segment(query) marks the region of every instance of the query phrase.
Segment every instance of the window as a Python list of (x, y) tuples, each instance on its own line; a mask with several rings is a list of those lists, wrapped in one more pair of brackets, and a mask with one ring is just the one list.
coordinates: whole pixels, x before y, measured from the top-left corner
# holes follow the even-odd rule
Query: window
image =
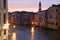
[(57, 21), (56, 24), (57, 26)]
[(56, 8), (56, 13), (58, 11)]
[(53, 17), (50, 13), (50, 19), (54, 18)]
[(4, 14), (4, 25), (6, 22), (6, 14)]
[(0, 37), (1, 35), (1, 29), (0, 31)]
[(15, 15), (12, 16), (15, 17)]
[(57, 15), (56, 18), (57, 20)]
[(5, 38), (4, 40), (6, 40)]
[(6, 0), (4, 0), (4, 9), (6, 9)]
[(4, 35), (6, 35), (6, 29), (4, 29)]
[(1, 12), (0, 14), (0, 25), (1, 23)]
[(1, 0), (0, 1), (0, 9), (1, 7)]

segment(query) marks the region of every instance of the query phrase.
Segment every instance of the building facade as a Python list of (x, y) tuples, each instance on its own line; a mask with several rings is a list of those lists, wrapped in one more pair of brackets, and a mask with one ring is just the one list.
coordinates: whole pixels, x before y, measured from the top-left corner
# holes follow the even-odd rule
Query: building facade
[(57, 19), (56, 25), (58, 30), (59, 28), (60, 30), (60, 4), (58, 5), (57, 6), (57, 10), (56, 8), (57, 15), (56, 19)]
[(53, 4), (53, 5), (46, 10), (41, 11), (41, 2), (39, 2), (39, 10), (35, 16), (35, 23), (36, 21), (37, 25), (40, 25), (40, 27), (48, 28), (53, 29), (60, 29), (60, 4), (56, 5)]
[(45, 10), (44, 16), (45, 24), (45, 28), (48, 28), (48, 10)]
[(41, 8), (41, 2), (39, 2), (39, 10), (35, 16), (35, 17), (36, 26), (44, 27), (45, 25), (45, 11), (42, 11)]
[(8, 6), (7, 3), (8, 5), (7, 0), (0, 0), (0, 40), (8, 40)]
[(45, 14), (44, 16), (45, 12), (43, 11), (41, 11), (37, 13), (35, 17), (36, 26), (44, 27), (45, 25)]
[[(33, 12), (26, 12), (26, 11), (18, 12), (17, 10), (16, 12), (12, 12), (11, 14), (12, 14), (9, 19), (10, 20), (10, 18), (13, 20), (14, 20), (12, 23), (13, 23), (13, 25), (16, 25), (16, 26), (31, 26), (33, 22), (35, 22), (35, 15), (36, 13), (33, 13)], [(10, 15), (10, 14), (9, 15)], [(12, 17), (12, 18), (11, 17)], [(11, 22), (10, 22), (11, 23)]]
[(56, 18), (57, 14), (56, 16), (57, 12), (56, 11), (57, 7), (55, 5), (54, 7), (50, 7), (48, 10), (48, 27), (51, 28), (55, 28), (56, 26)]
[(59, 5), (54, 5), (53, 3), (52, 7), (49, 7), (48, 10), (48, 27), (54, 29), (58, 29), (60, 26), (60, 11), (59, 13), (60, 9), (60, 5), (58, 4)]

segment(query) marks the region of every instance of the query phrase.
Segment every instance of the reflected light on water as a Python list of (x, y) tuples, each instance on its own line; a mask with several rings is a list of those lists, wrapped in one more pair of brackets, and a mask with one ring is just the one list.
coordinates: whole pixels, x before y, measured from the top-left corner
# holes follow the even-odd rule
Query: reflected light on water
[(31, 39), (32, 40), (34, 40), (34, 27), (32, 27), (31, 30), (31, 36), (32, 34)]
[(16, 33), (14, 31), (12, 35), (12, 40), (16, 40)]
[(34, 32), (34, 27), (32, 27), (31, 30), (31, 32)]

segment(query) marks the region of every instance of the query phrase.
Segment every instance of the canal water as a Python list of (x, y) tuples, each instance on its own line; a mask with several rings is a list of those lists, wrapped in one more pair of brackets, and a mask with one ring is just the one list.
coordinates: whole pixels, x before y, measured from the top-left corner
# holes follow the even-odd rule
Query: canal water
[(10, 29), (10, 31), (8, 39), (11, 40), (60, 40), (60, 32), (58, 31), (53, 31), (40, 29), (41, 30), (36, 29), (35, 30), (33, 26), (31, 29), (31, 30), (26, 29), (28, 30), (17, 29), (13, 30), (14, 29)]

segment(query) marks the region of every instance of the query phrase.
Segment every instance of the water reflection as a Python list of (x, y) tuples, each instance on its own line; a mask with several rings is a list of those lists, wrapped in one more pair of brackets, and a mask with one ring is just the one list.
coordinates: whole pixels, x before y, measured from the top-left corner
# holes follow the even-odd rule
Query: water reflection
[[(32, 26), (31, 31), (29, 31), (31, 30), (27, 31), (28, 29), (23, 31), (19, 29), (15, 29), (16, 30), (15, 31), (11, 31), (9, 35), (9, 39), (7, 40), (60, 40), (60, 32), (56, 31), (49, 31), (41, 29), (40, 30), (40, 31), (37, 29), (33, 27)], [(13, 29), (11, 29), (9, 30), (15, 30)], [(17, 37), (16, 38), (16, 36), (17, 36)]]
[(14, 31), (12, 34), (12, 40), (16, 40), (16, 33)]
[(31, 30), (31, 40), (34, 40), (34, 27), (32, 27)]

